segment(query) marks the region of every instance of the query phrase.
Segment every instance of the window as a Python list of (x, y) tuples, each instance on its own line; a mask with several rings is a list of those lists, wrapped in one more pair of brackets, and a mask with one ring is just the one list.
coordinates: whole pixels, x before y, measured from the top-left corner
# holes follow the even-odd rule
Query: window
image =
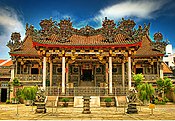
[(166, 61), (165, 63), (169, 66), (169, 62)]
[(37, 68), (31, 68), (31, 74), (39, 74), (39, 69)]
[(116, 73), (118, 70), (117, 68), (112, 68), (112, 72)]
[(138, 74), (142, 73), (143, 75), (143, 68), (136, 68), (136, 74)]
[(57, 73), (61, 73), (62, 72), (62, 68), (58, 67), (57, 69)]

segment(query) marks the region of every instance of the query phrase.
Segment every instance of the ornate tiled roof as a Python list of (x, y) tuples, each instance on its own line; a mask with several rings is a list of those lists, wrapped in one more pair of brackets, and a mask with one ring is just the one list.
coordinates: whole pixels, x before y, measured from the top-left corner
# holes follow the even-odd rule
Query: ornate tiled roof
[(20, 49), (19, 49), (15, 51), (10, 52), (11, 55), (15, 55), (26, 56), (38, 56), (37, 50), (33, 47), (32, 42), (32, 37), (30, 36), (26, 36), (26, 38), (25, 38), (23, 43), (21, 45)]
[(13, 63), (11, 59), (7, 59), (9, 60), (0, 60), (0, 66), (7, 66), (5, 67), (13, 65)]
[(99, 46), (99, 45), (103, 47), (104, 46), (116, 46), (116, 47), (118, 46), (123, 47), (128, 45), (139, 44), (140, 41), (136, 41), (126, 40), (126, 38), (121, 34), (117, 34), (114, 38), (115, 40), (116, 41), (111, 43), (103, 42), (104, 38), (105, 39), (101, 34), (89, 36), (86, 36), (78, 35), (75, 34), (73, 35), (69, 38), (69, 42), (63, 43), (58, 42), (57, 40), (59, 40), (59, 37), (55, 35), (52, 35), (49, 40), (45, 40), (45, 41), (42, 40), (34, 41), (34, 46), (35, 44), (37, 45), (42, 44), (40, 45), (45, 46), (43, 45), (53, 47), (70, 46)]
[[(89, 26), (88, 25), (80, 29), (73, 28), (70, 20), (62, 20), (58, 23), (57, 21), (52, 21), (52, 19), (47, 20), (47, 19), (41, 21), (40, 23), (41, 29), (39, 30), (34, 29), (34, 26), (30, 25), (31, 26), (26, 25), (26, 36), (23, 42), (20, 41), (20, 34), (15, 32), (16, 33), (12, 33), (11, 39), (8, 43), (7, 45), (10, 49), (10, 54), (13, 56), (39, 56), (35, 47), (36, 46), (40, 46), (62, 48), (67, 47), (71, 48), (88, 47), (86, 48), (93, 47), (122, 47), (139, 46), (143, 45), (142, 46), (137, 52), (135, 56), (149, 56), (159, 56), (163, 54), (161, 53), (157, 47), (161, 42), (153, 43), (148, 36), (150, 24), (146, 25), (142, 28), (142, 26), (139, 26), (138, 29), (134, 29), (135, 23), (133, 20), (128, 19), (128, 20), (123, 19), (116, 25), (113, 20), (110, 20), (106, 18), (103, 22), (102, 27), (98, 29), (95, 29)], [(156, 47), (155, 49), (153, 48)]]
[(165, 73), (168, 74), (166, 73), (172, 74), (173, 73), (171, 69), (169, 68), (167, 64), (163, 62), (162, 65), (163, 63), (163, 73)]
[(135, 57), (143, 57), (158, 56), (162, 56), (164, 55), (160, 52), (155, 50), (154, 51), (151, 45), (151, 41), (152, 42), (148, 36), (149, 35), (145, 35), (144, 37), (143, 35), (142, 42), (142, 46), (139, 48), (134, 56)]
[(116, 47), (133, 46), (138, 45), (141, 41), (142, 36), (146, 34), (149, 28), (149, 26), (144, 26), (143, 30), (141, 26), (137, 29), (138, 30), (134, 29), (135, 23), (134, 21), (129, 19), (130, 20), (121, 19), (123, 20), (119, 22), (117, 26), (116, 25), (113, 20), (110, 20), (106, 18), (103, 22), (102, 27), (98, 29), (95, 29), (89, 26), (85, 26), (84, 28), (79, 29), (79, 30), (72, 27), (72, 24), (70, 20), (62, 20), (58, 23), (54, 21), (45, 19), (40, 22), (41, 30), (35, 30), (31, 27), (27, 27), (26, 30), (28, 30), (28, 34), (33, 36), (34, 47), (35, 46), (47, 46), (51, 47), (76, 46), (112, 46)]

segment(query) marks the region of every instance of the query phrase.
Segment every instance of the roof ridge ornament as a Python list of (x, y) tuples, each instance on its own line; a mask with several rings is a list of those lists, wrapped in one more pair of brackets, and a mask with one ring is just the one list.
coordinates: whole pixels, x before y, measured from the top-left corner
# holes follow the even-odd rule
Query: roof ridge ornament
[(107, 19), (107, 17), (105, 17), (105, 20), (103, 22), (102, 27), (103, 25), (102, 30), (102, 34), (105, 38), (106, 39), (102, 41), (105, 42), (111, 43), (115, 42), (116, 30), (115, 28), (116, 24), (115, 25), (114, 20)]
[(90, 36), (91, 35), (95, 35), (96, 33), (95, 29), (92, 27), (88, 25), (86, 25), (86, 26), (82, 28), (79, 30), (80, 34), (81, 35)]
[(59, 34), (58, 35), (60, 39), (60, 40), (57, 41), (61, 43), (70, 42), (69, 38), (72, 36), (73, 31), (71, 30), (73, 30), (72, 25), (72, 21), (71, 23), (70, 17), (67, 21), (66, 19), (60, 21), (60, 23), (58, 23), (58, 24), (60, 28)]
[(168, 46), (169, 41), (168, 40), (164, 41), (163, 42), (163, 37), (162, 33), (158, 32), (157, 31), (154, 35), (154, 38), (155, 42), (151, 42), (152, 49), (155, 50), (156, 50), (164, 54), (165, 52), (165, 48), (167, 44)]
[(11, 34), (11, 41), (10, 39), (8, 43), (7, 44), (7, 45), (10, 49), (11, 52), (17, 50), (18, 48), (19, 50), (22, 44), (22, 42), (20, 42), (21, 38), (21, 37), (20, 33), (16, 32), (15, 32)]

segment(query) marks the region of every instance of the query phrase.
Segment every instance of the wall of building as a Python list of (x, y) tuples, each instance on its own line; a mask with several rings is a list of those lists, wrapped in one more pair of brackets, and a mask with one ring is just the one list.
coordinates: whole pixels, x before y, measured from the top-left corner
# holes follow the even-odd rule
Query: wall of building
[(170, 67), (174, 67), (175, 66), (174, 61), (174, 57), (175, 57), (172, 50), (172, 45), (170, 44), (166, 46), (166, 53), (164, 57), (163, 56), (163, 61)]

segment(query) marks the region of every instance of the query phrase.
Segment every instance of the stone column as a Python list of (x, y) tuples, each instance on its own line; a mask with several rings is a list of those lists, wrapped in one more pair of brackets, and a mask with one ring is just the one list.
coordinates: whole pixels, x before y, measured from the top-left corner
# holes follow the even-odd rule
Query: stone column
[(130, 90), (131, 86), (131, 57), (128, 57), (128, 87)]
[(122, 84), (124, 90), (125, 84), (125, 64), (123, 60), (122, 65)]
[(159, 62), (157, 62), (157, 76), (159, 77), (160, 72), (159, 71)]
[(18, 63), (16, 59), (15, 66), (15, 73), (17, 76), (17, 69)]
[(43, 57), (43, 87), (45, 90), (46, 86), (46, 57)]
[(13, 81), (15, 72), (14, 67), (15, 66), (12, 66), (11, 71), (11, 77), (10, 81)]
[(68, 77), (69, 75), (68, 76), (69, 68), (68, 70), (69, 66), (67, 62), (66, 64), (66, 85), (68, 82)]
[(62, 60), (62, 94), (65, 94), (65, 57), (63, 55)]
[(161, 62), (160, 64), (160, 78), (164, 79), (163, 78), (163, 66)]
[(53, 63), (51, 57), (50, 58), (50, 88), (52, 87), (52, 83), (53, 81), (52, 82), (53, 78), (52, 80), (53, 74)]
[(112, 94), (112, 57), (109, 57), (109, 94)]
[(108, 85), (108, 63), (106, 63), (106, 82)]

